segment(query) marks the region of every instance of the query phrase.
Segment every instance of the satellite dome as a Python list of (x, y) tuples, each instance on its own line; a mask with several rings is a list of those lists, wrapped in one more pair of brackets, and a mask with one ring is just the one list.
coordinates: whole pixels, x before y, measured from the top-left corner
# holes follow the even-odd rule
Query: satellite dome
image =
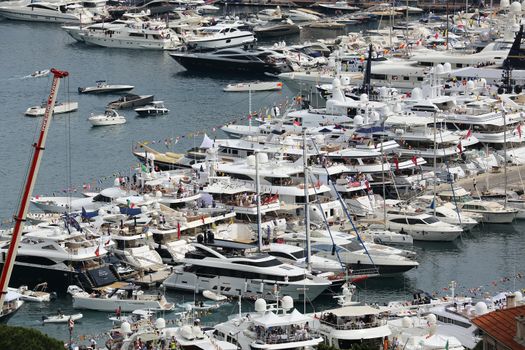
[(351, 79), (349, 78), (351, 77), (345, 76), (341, 78), (341, 84), (344, 86), (346, 86), (350, 85)]
[(266, 301), (263, 299), (257, 299), (255, 302), (255, 311), (258, 312), (265, 312), (266, 310)]
[(292, 309), (294, 304), (293, 299), (289, 296), (284, 296), (281, 301), (282, 308), (286, 310), (288, 310)]
[(120, 185), (120, 178), (115, 178), (114, 181), (113, 186), (115, 187), (119, 187)]
[(253, 155), (251, 155), (247, 157), (247, 164), (251, 167), (255, 167), (255, 162), (256, 164), (255, 156)]
[(409, 317), (405, 316), (402, 320), (402, 327), (405, 328), (412, 328), (413, 324), (412, 320)]
[(512, 2), (512, 3), (509, 10), (510, 12), (516, 14), (521, 12), (522, 10), (521, 4), (519, 2), (515, 1), (516, 2)]
[(426, 317), (427, 320), (429, 324), (436, 324), (437, 320), (437, 317), (433, 314), (428, 314)]
[(438, 64), (436, 67), (436, 71), (435, 69), (436, 74), (440, 75), (444, 73), (444, 66), (442, 64)]
[(514, 294), (516, 302), (520, 302), (523, 301), (523, 296), (522, 292), (518, 291), (517, 290)]
[(444, 63), (443, 68), (444, 66), (444, 72), (447, 73), (451, 72), (452, 68), (450, 63), (449, 62), (445, 62), (447, 63)]
[(368, 102), (369, 100), (368, 95), (366, 94), (361, 94), (360, 97), (360, 101), (363, 102)]
[(333, 88), (339, 88), (341, 86), (341, 82), (338, 78), (334, 78), (334, 81), (333, 79), (332, 84)]
[(467, 89), (471, 90), (475, 88), (475, 84), (474, 81), (470, 80), (467, 83)]
[(422, 89), (417, 87), (412, 90), (412, 98), (416, 100), (418, 100), (422, 99)]
[(488, 308), (485, 302), (479, 301), (481, 302), (476, 303), (475, 307), (475, 311), (476, 315), (483, 315), (487, 313), (488, 309)]
[(131, 333), (131, 327), (130, 323), (126, 322), (123, 322), (121, 325), (120, 329), (123, 334)]
[(357, 126), (362, 126), (364, 124), (364, 120), (362, 116), (360, 115), (356, 115), (353, 120), (354, 121), (354, 125)]
[(158, 318), (155, 322), (155, 327), (158, 329), (164, 329), (166, 327), (166, 323), (164, 318)]
[(500, 3), (500, 8), (507, 8), (511, 5), (510, 4), (509, 0), (501, 0)]

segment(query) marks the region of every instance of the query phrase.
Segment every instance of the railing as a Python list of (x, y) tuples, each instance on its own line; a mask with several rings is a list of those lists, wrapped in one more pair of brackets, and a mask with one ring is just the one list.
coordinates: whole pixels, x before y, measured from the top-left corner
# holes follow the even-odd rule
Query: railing
[(367, 323), (361, 322), (363, 323), (355, 322), (347, 322), (343, 324), (336, 324), (329, 322), (326, 320), (320, 319), (320, 323), (328, 326), (334, 329), (339, 330), (356, 330), (363, 329), (374, 328), (382, 326), (386, 324), (386, 320), (379, 320), (372, 322)]
[(300, 330), (295, 332), (295, 333), (291, 335), (287, 334), (268, 334), (265, 336), (258, 336), (255, 341), (261, 342), (267, 344), (274, 344), (287, 343), (311, 340), (320, 337), (320, 333), (313, 331)]

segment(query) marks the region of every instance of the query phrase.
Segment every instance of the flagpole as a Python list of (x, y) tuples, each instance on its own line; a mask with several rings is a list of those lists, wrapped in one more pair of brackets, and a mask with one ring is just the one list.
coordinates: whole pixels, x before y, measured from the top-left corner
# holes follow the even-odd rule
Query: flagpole
[[(435, 217), (436, 213), (436, 205), (435, 201), (436, 193), (437, 170), (437, 157), (436, 153), (437, 149), (436, 136), (436, 129), (437, 125), (436, 124), (436, 119), (437, 113), (438, 112), (434, 111), (434, 128), (433, 132), (434, 140), (434, 171), (433, 192), (433, 200), (434, 204), (432, 209)], [(436, 76), (437, 78), (437, 73)], [(461, 139), (460, 142), (461, 144)]]

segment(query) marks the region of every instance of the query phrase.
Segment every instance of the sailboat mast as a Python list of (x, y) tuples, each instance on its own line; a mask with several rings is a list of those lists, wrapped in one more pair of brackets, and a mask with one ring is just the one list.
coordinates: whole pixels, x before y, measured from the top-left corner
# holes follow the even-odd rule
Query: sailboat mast
[(257, 216), (257, 229), (258, 245), (259, 253), (260, 251), (261, 253), (263, 244), (262, 243), (261, 220), (262, 222), (261, 214), (261, 210), (260, 189), (259, 166), (259, 152), (255, 152), (255, 160), (256, 182), (256, 194)]
[(46, 140), (52, 117), (52, 113), (55, 105), (57, 93), (60, 83), (60, 79), (68, 76), (69, 72), (50, 69), (53, 77), (50, 94), (47, 100), (47, 104), (41, 126), (37, 143), (34, 144), (34, 151), (19, 207), (17, 214), (14, 218), (15, 224), (8, 250), (0, 278), (0, 308), (4, 302), (14, 265), (18, 250), (19, 243), (21, 239), (24, 222), (25, 222), (29, 206), (29, 200), (33, 191), (46, 142)]
[(309, 197), (308, 174), (308, 160), (307, 156), (306, 133), (306, 128), (303, 128), (303, 153), (304, 175), (304, 189), (305, 203), (304, 207), (305, 213), (305, 229), (306, 243), (307, 253), (306, 258), (307, 268), (310, 272), (311, 268), (311, 259), (310, 236), (310, 225), (309, 202)]
[(507, 172), (507, 138), (506, 136), (507, 132), (506, 111), (505, 107), (502, 102), (502, 112), (504, 124), (504, 135), (503, 133), (504, 139), (504, 179), (505, 177), (504, 186), (504, 195), (505, 199), (504, 206), (506, 209), (508, 200), (507, 197), (507, 187), (508, 183)]

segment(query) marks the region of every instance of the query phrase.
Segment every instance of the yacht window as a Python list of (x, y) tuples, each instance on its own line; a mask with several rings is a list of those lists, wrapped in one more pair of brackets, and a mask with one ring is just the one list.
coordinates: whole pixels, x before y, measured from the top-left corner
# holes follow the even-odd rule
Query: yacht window
[(257, 261), (234, 261), (235, 264), (247, 265), (251, 266), (262, 267), (269, 267), (282, 265), (282, 263), (276, 259), (269, 259), (271, 260)]
[(420, 219), (414, 218), (406, 218), (407, 222), (409, 225), (424, 224), (424, 221)]
[(305, 251), (303, 250), (299, 250), (301, 251), (297, 251), (293, 253), (290, 254), (292, 255), (297, 259), (305, 258), (306, 254), (305, 256)]
[(439, 222), (439, 219), (438, 219), (434, 217), (427, 217), (429, 218), (424, 218), (426, 219), (422, 220), (428, 224), (431, 224)]
[(404, 224), (408, 223), (407, 222), (405, 218), (398, 218), (394, 219), (389, 220), (394, 223)]
[(370, 78), (372, 79), (379, 80), (387, 80), (387, 75), (383, 74), (370, 74)]
[(293, 259), (293, 256), (290, 256), (289, 254), (282, 252), (272, 252), (274, 251), (267, 253), (270, 255), (278, 258)]
[(48, 245), (44, 246), (40, 249), (53, 250), (57, 250), (55, 249), (57, 248), (52, 245)]

